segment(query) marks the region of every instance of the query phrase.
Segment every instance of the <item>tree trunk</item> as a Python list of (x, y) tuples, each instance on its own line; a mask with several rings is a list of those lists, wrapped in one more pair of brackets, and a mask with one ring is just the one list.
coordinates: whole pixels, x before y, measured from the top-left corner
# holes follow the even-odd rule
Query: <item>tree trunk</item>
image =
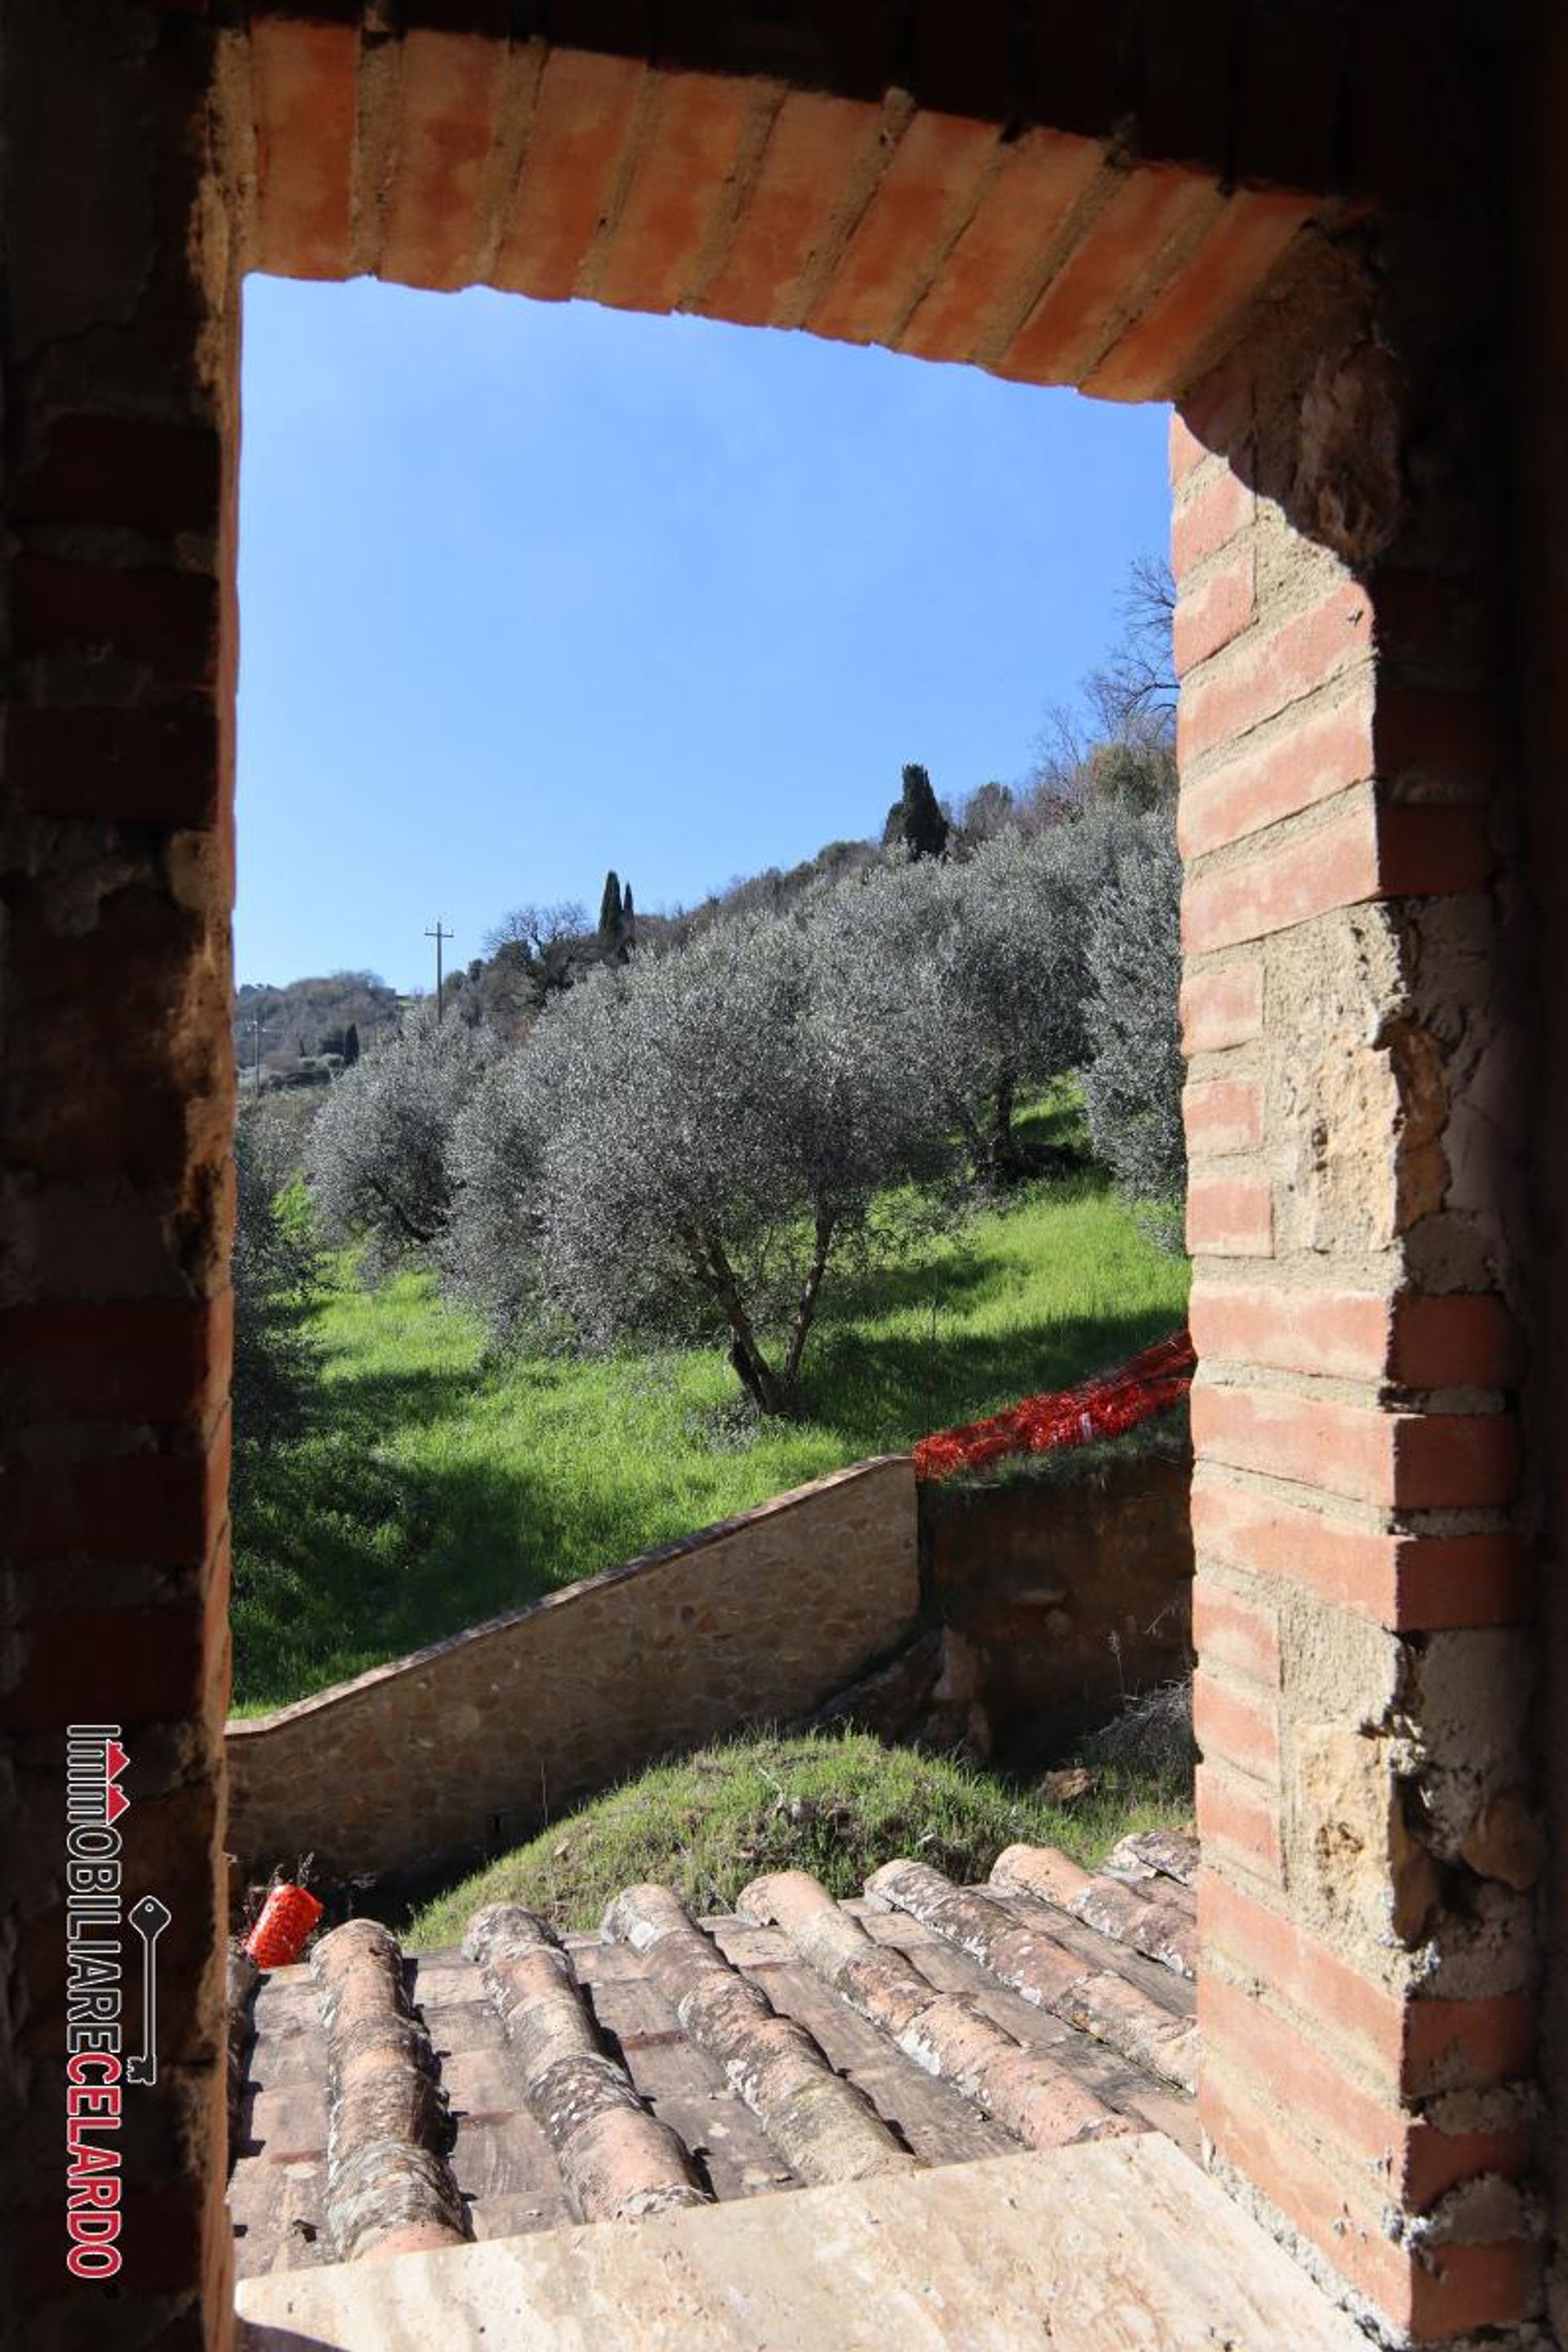
[(816, 1219), (813, 1255), (793, 1325), (784, 1375), (785, 1390), (794, 1391), (807, 1339), (812, 1327), (837, 1223), (831, 1213), (820, 1212)]
[(735, 1278), (721, 1244), (715, 1238), (700, 1234), (695, 1228), (688, 1228), (681, 1236), (684, 1248), (698, 1277), (721, 1308), (731, 1332), (731, 1364), (761, 1413), (781, 1416), (787, 1412), (788, 1400), (785, 1388), (770, 1366), (760, 1347)]
[(989, 1168), (994, 1181), (1004, 1185), (1016, 1181), (1022, 1172), (1021, 1160), (1013, 1128), (1016, 1082), (1010, 1072), (1005, 1072), (999, 1079), (994, 1104), (992, 1129), (989, 1148)]

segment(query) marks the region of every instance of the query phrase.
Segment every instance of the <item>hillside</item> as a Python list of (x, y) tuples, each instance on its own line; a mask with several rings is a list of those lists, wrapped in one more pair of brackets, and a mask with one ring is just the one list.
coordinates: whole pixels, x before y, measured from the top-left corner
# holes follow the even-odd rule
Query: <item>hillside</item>
[(262, 1071), (278, 1079), (296, 1070), (301, 1062), (327, 1055), (344, 1055), (351, 1028), (361, 1049), (396, 1026), (401, 1004), (397, 993), (374, 972), (340, 971), (328, 975), (302, 978), (282, 986), (246, 982), (236, 991), (233, 1033), (238, 1066), (248, 1080), (258, 1061)]

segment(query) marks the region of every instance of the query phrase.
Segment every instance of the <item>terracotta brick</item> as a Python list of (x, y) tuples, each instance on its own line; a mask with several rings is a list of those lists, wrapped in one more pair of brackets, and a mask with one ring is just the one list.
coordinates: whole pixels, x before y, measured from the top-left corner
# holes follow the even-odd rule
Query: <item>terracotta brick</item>
[(183, 1421), (205, 1412), (226, 1379), (232, 1345), (234, 1294), (226, 1289), (213, 1300), (155, 1299), (100, 1303), (52, 1302), (0, 1309), (0, 1381), (22, 1396), (28, 1414), (149, 1423)]
[(71, 414), (50, 418), (36, 456), (15, 470), (7, 499), (12, 520), (52, 524), (104, 524), (163, 531), (209, 532), (216, 528), (223, 488), (223, 446), (212, 426), (99, 414)]
[(1247, 481), (1228, 467), (1206, 476), (1176, 505), (1172, 524), (1172, 563), (1179, 588), (1199, 564), (1206, 562), (1253, 524), (1255, 510), (1254, 494)]
[(923, 110), (915, 114), (889, 160), (831, 277), (817, 297), (805, 322), (813, 332), (858, 342), (892, 342), (936, 277), (947, 246), (964, 223), (998, 142), (995, 127)]
[(1394, 1508), (1471, 1507), (1509, 1503), (1516, 1491), (1519, 1462), (1518, 1424), (1506, 1415), (1415, 1415), (1276, 1390), (1230, 1388), (1200, 1379), (1192, 1391), (1194, 1444), (1199, 1457), (1318, 1487), (1328, 1493)]
[(796, 325), (809, 277), (829, 242), (846, 192), (871, 172), (881, 121), (879, 110), (857, 101), (798, 90), (788, 93), (768, 135), (763, 152), (721, 262), (697, 306), (702, 312), (740, 323)]
[[(105, 894), (92, 928), (71, 937), (69, 960), (60, 954), (48, 908), (35, 893), (18, 891), (13, 900), (10, 1066), (14, 1088), (7, 1128), (13, 1150), (33, 1178), (170, 1187), (171, 1203), (190, 1177), (194, 1138), (205, 1111), (209, 1153), (216, 1159), (224, 1148), (221, 1129), (234, 1082), (217, 932), (226, 915), (227, 889), (223, 873), (205, 875), (209, 901), (205, 908), (174, 903), (153, 883), (134, 883)], [(192, 1044), (192, 1030), (201, 1016), (226, 1023), (200, 1055)], [(114, 1087), (84, 1090), (78, 1081), (84, 1066), (114, 1070)], [(130, 1295), (161, 1288), (149, 1281)]]
[(205, 1454), (131, 1454), (21, 1464), (11, 1481), (15, 1557), (25, 1562), (77, 1558), (193, 1569), (206, 1559), (226, 1511), (228, 1454), (226, 1423), (221, 1440)]
[(1340, 583), (1307, 608), (1236, 648), (1224, 668), (1184, 682), (1178, 711), (1178, 758), (1184, 771), (1190, 761), (1233, 740), (1359, 663), (1371, 660), (1373, 604), (1366, 591), (1353, 581)]
[(1271, 1192), (1266, 1179), (1194, 1175), (1189, 1180), (1186, 1206), (1186, 1245), (1190, 1255), (1266, 1256), (1271, 1254), (1273, 1244)]
[(1460, 2182), (1489, 2173), (1518, 2179), (1529, 2164), (1531, 2135), (1521, 2124), (1491, 2130), (1447, 2132), (1366, 2090), (1339, 2065), (1318, 2038), (1302, 2032), (1259, 1998), (1227, 1982), (1215, 1969), (1200, 1971), (1198, 2011), (1204, 2046), (1258, 2084), (1322, 2146), (1363, 2172), (1405, 2210), (1421, 2214)]
[(10, 1702), (14, 1720), (22, 1729), (51, 1729), (74, 1721), (115, 1721), (130, 1726), (196, 1717), (206, 1671), (201, 1606), (193, 1601), (152, 1608), (96, 1612), (32, 1612), (25, 1625), (26, 1664), (23, 1683)]
[(1317, 208), (1314, 199), (1238, 189), (1168, 286), (1156, 294), (1087, 379), (1083, 389), (1097, 396), (1126, 400), (1172, 397), (1190, 379), (1201, 355), (1246, 309), (1279, 265), (1297, 234)]
[(506, 52), (504, 23), (486, 34), (406, 29), (403, 35), (400, 106), (395, 162), (377, 275), (410, 286), (446, 289), (473, 283), (480, 234), (487, 165), (499, 127)]
[(693, 284), (709, 241), (716, 235), (726, 191), (757, 96), (751, 81), (725, 76), (682, 73), (658, 77), (657, 110), (648, 139), (640, 150), (620, 213), (592, 270), (592, 298), (605, 304), (655, 312), (673, 310)]
[(1173, 625), (1173, 656), (1177, 675), (1181, 677), (1222, 648), (1251, 624), (1255, 610), (1255, 550), (1246, 540), (1233, 549), (1225, 563), (1207, 574), (1177, 603)]
[(1200, 1577), (1194, 1588), (1193, 1643), (1202, 1664), (1215, 1664), (1276, 1690), (1280, 1675), (1280, 1643), (1278, 1612)]
[(1265, 844), (1247, 860), (1218, 872), (1198, 870), (1189, 876), (1183, 899), (1183, 939), (1189, 956), (1263, 938), (1337, 908), (1384, 898), (1440, 896), (1474, 890), (1484, 885), (1493, 862), (1485, 812), (1478, 808), (1436, 806), (1376, 806), (1369, 796), (1355, 796), (1320, 824), (1275, 845)]
[(1205, 460), (1209, 453), (1185, 422), (1179, 408), (1173, 408), (1170, 422), (1168, 442), (1168, 469), (1173, 488), (1177, 488), (1193, 470)]
[(346, 277), (350, 268), (359, 38), (354, 24), (309, 23), (258, 13), (252, 24), (250, 44), (256, 109), (257, 205), (257, 265), (278, 275), (332, 278)]
[(1247, 1079), (1215, 1079), (1190, 1083), (1183, 1097), (1184, 1121), (1190, 1159), (1258, 1150), (1263, 1140), (1263, 1109), (1261, 1091), (1257, 1082)]
[(1199, 235), (1218, 203), (1210, 180), (1146, 164), (1131, 171), (1050, 280), (998, 363), (1000, 373), (1014, 379), (1040, 383), (1080, 383), (1097, 364), (1129, 304), (1139, 307), (1158, 284), (1173, 251), (1185, 237)]
[(1286, 2001), (1310, 2032), (1328, 2034), (1363, 2069), (1385, 2084), (1390, 2093), (1410, 2101), (1450, 2091), (1485, 2090), (1530, 2078), (1533, 2071), (1538, 2019), (1534, 2001), (1520, 1994), (1473, 2000), (1403, 1999), (1363, 1975), (1294, 1921), (1215, 1870), (1204, 1869), (1196, 1884), (1202, 1950), (1221, 1955), (1237, 1970)]
[(1402, 1633), (1527, 1622), (1533, 1606), (1531, 1563), (1521, 1538), (1508, 1532), (1454, 1537), (1410, 1536), (1370, 1530), (1301, 1506), (1205, 1476), (1193, 1485), (1193, 1530), (1200, 1553), (1257, 1575), (1284, 1577), (1304, 1584), (1321, 1598)]
[(1516, 1384), (1524, 1368), (1522, 1339), (1501, 1300), (1493, 1296), (1401, 1294), (1392, 1300), (1379, 1293), (1298, 1288), (1200, 1286), (1190, 1301), (1189, 1322), (1199, 1355), (1349, 1379), (1390, 1379), (1409, 1389), (1503, 1388)]
[(1530, 1995), (1515, 1994), (1466, 2001), (1456, 2000), (1415, 2000), (1407, 2006), (1404, 2021), (1404, 2083), (1407, 2095), (1415, 2098), (1448, 2091), (1531, 2081), (1535, 2072), (1541, 2021), (1537, 2003)]
[(17, 656), (48, 655), (72, 648), (93, 654), (111, 653), (143, 667), (170, 684), (208, 687), (217, 682), (218, 583), (204, 574), (163, 569), (115, 569), (25, 553), (12, 566), (15, 646)]
[(1346, 1378), (1375, 1379), (1383, 1373), (1391, 1349), (1394, 1308), (1383, 1295), (1300, 1288), (1218, 1286), (1194, 1285), (1189, 1307), (1189, 1324), (1200, 1359), (1226, 1360)]
[(1031, 131), (1000, 152), (973, 215), (900, 336), (900, 349), (933, 359), (966, 361), (988, 352), (1006, 335), (1037, 290), (1048, 249), (1104, 165), (1100, 142), (1060, 132)]
[(601, 56), (568, 47), (554, 47), (547, 58), (540, 81), (523, 168), (494, 264), (493, 284), (542, 299), (565, 299), (572, 295), (607, 206), (641, 94), (646, 68), (634, 58)]
[(1184, 1052), (1188, 1055), (1223, 1050), (1249, 1041), (1262, 1033), (1264, 1014), (1263, 969), (1261, 960), (1252, 956), (1207, 971), (1188, 971), (1182, 981), (1180, 1006)]
[[(1249, 366), (1244, 358), (1230, 358), (1210, 372), (1197, 385), (1183, 392), (1173, 412), (1171, 433), (1172, 480), (1174, 488), (1208, 455), (1221, 457), (1235, 478), (1244, 484), (1250, 479), (1255, 415), (1254, 386)], [(1187, 569), (1202, 558), (1194, 554), (1187, 558)]]
[(1206, 1762), (1221, 1761), (1258, 1780), (1278, 1782), (1280, 1755), (1279, 1723), (1275, 1703), (1240, 1687), (1217, 1681), (1203, 1671), (1194, 1680), (1194, 1738)]
[(1382, 2234), (1376, 2208), (1352, 2198), (1343, 2177), (1307, 2147), (1279, 2114), (1251, 2091), (1235, 2071), (1216, 2063), (1205, 2069), (1200, 2086), (1200, 2121), (1214, 2144), (1355, 2288), (1375, 2300), (1384, 2316), (1417, 2343), (1436, 2342), (1490, 2325), (1511, 2325), (1530, 2313), (1539, 2289), (1541, 2250), (1524, 2241), (1499, 2245), (1440, 2245), (1426, 2251), (1422, 2261)]
[(1245, 837), (1375, 775), (1372, 696), (1369, 686), (1330, 709), (1314, 710), (1299, 718), (1288, 732), (1183, 785), (1178, 814), (1178, 838), (1184, 856), (1194, 858)]
[(1251, 1783), (1237, 1780), (1213, 1763), (1205, 1762), (1197, 1767), (1194, 1802), (1199, 1836), (1206, 1855), (1229, 1861), (1237, 1866), (1276, 1883), (1282, 1881), (1283, 1857), (1279, 1801)]
[(1361, 902), (1377, 896), (1377, 848), (1373, 812), (1369, 804), (1346, 809), (1311, 835), (1261, 852), (1219, 873), (1188, 872), (1183, 895), (1182, 934), (1184, 950), (1190, 956), (1267, 936), (1341, 906)]
[(1461, 1387), (1504, 1388), (1516, 1385), (1523, 1375), (1525, 1353), (1522, 1333), (1500, 1297), (1494, 1295), (1465, 1294), (1425, 1295), (1406, 1291), (1395, 1301), (1394, 1339), (1389, 1365), (1390, 1376), (1405, 1387), (1436, 1389)]
[(21, 803), (39, 814), (204, 828), (216, 824), (222, 780), (217, 712), (214, 702), (203, 695), (175, 701), (121, 709), (83, 706), (52, 709), (14, 704), (8, 718), (7, 764), (10, 780)]

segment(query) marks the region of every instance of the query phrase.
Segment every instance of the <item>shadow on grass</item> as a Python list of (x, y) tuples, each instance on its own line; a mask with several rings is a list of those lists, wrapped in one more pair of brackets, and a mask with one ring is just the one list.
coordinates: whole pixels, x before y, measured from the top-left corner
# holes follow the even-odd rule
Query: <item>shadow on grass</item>
[(459, 1425), (485, 1387), (471, 1369), (342, 1371), (319, 1390), (307, 1435), (292, 1445), (241, 1453), (234, 1474), (234, 1699), (239, 1707), (279, 1706), (539, 1596), (551, 1585), (552, 1498), (521, 1456), (500, 1465), (459, 1455), (437, 1464), (400, 1461), (394, 1448), (402, 1432)]
[[(454, 1633), (757, 1498), (755, 1478), (724, 1479), (669, 1378), (647, 1405), (647, 1459), (656, 1471), (634, 1494), (595, 1443), (596, 1405), (584, 1398), (579, 1446), (563, 1448), (562, 1425), (575, 1429), (581, 1366), (567, 1360), (472, 1357), (433, 1365), (356, 1361), (354, 1349), (389, 1346), (385, 1326), (375, 1339), (340, 1348), (318, 1392), (313, 1424), (300, 1444), (241, 1457), (235, 1485), (235, 1687), (239, 1706), (277, 1706)], [(820, 1466), (892, 1450), (1116, 1363), (1166, 1331), (1175, 1318), (1169, 1306), (1067, 1316), (1021, 1307), (996, 1330), (953, 1329), (993, 1299), (1007, 1300), (1020, 1273), (993, 1248), (971, 1253), (962, 1234), (904, 1263), (847, 1279), (808, 1360), (800, 1414), (825, 1440), (810, 1451)], [(1052, 1193), (1056, 1201), (1097, 1199), (1107, 1187), (1091, 1173)], [(409, 1328), (447, 1312), (433, 1299), (408, 1307)]]
[(1042, 1321), (1035, 1330), (1016, 1328), (994, 1334), (868, 1334), (847, 1327), (824, 1334), (819, 1357), (803, 1391), (803, 1412), (858, 1442), (868, 1453), (905, 1445), (936, 1431), (984, 1418), (1034, 1393), (1070, 1385), (1092, 1371), (1112, 1366), (1166, 1333), (1173, 1320), (1168, 1308), (1155, 1307), (1131, 1313)]

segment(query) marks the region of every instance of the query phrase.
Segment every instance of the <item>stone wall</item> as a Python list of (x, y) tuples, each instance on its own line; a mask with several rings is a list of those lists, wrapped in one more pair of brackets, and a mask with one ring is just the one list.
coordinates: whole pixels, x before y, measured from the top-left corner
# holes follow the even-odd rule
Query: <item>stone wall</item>
[(1123, 1693), (1148, 1688), (1191, 1667), (1192, 1580), (1188, 1460), (1099, 1450), (1048, 1479), (917, 1488), (907, 1458), (870, 1461), (271, 1716), (229, 1725), (230, 1849), (247, 1878), (311, 1853), (324, 1876), (408, 1880), (519, 1842), (580, 1801), (652, 1761), (752, 1724), (815, 1718), (863, 1724), (881, 1736), (1030, 1759), (1109, 1715)]
[(894, 1456), (852, 1468), (285, 1710), (229, 1725), (229, 1846), (245, 1873), (264, 1874), (310, 1851), (329, 1875), (405, 1874), (520, 1842), (576, 1801), (668, 1754), (682, 1752), (745, 1725), (801, 1717), (910, 1632), (920, 1607), (915, 1483), (908, 1458)]
[[(1189, 1504), (1191, 1463), (1132, 1447), (1124, 1456), (1064, 1457), (1056, 1476), (993, 1485), (962, 1482), (921, 1488), (921, 1561), (929, 1607), (963, 1647), (967, 1697), (979, 1708), (992, 1752), (1019, 1764), (1047, 1759), (1082, 1729), (1105, 1720), (1123, 1695), (1150, 1689), (1191, 1669), (1193, 1553)], [(949, 1678), (960, 1669), (949, 1655)]]

